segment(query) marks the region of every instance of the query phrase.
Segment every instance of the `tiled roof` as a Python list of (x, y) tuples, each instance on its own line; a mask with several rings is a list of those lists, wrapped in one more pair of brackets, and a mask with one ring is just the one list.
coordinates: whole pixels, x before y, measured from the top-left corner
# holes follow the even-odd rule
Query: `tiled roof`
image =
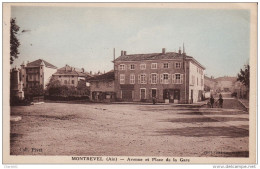
[(230, 81), (234, 82), (237, 81), (237, 77), (233, 77), (225, 76), (223, 77), (219, 77), (214, 80), (219, 81)]
[(204, 75), (204, 79), (207, 80), (215, 82), (217, 82), (216, 79), (205, 76)]
[(105, 81), (110, 80), (115, 80), (114, 71), (112, 70), (104, 74), (95, 76), (88, 79), (90, 81), (103, 81), (101, 80)]
[(90, 76), (89, 73), (85, 72), (83, 72), (83, 69), (75, 68), (68, 65), (65, 65), (65, 66), (57, 70), (57, 72), (52, 75), (71, 75), (83, 77), (88, 77)]
[[(175, 52), (166, 52), (165, 54), (161, 53), (157, 53), (141, 54), (137, 54), (123, 55), (118, 57), (115, 61), (135, 61), (150, 60), (154, 60), (167, 59), (171, 59), (182, 58), (183, 55)], [(187, 58), (192, 58), (189, 56), (187, 56)]]
[[(163, 53), (157, 53), (141, 54), (132, 54), (119, 56), (116, 60), (115, 58), (115, 62), (118, 61), (135, 61), (152, 60), (156, 60), (173, 59), (181, 59), (183, 58), (183, 54), (181, 54), (174, 52), (166, 52), (165, 54)], [(205, 69), (205, 67), (201, 65), (198, 61), (196, 61), (193, 57), (189, 56), (186, 55), (186, 59), (190, 59), (197, 63), (199, 65), (203, 68)]]
[(42, 63), (42, 61), (45, 65), (45, 66), (50, 68), (57, 69), (57, 67), (42, 59), (37, 59), (39, 60), (36, 60), (27, 64), (27, 67), (37, 67), (41, 65)]

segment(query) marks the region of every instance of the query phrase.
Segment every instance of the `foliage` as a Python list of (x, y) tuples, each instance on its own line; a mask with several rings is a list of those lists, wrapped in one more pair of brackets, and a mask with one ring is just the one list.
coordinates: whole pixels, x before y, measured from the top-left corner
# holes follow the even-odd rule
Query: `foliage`
[(17, 38), (17, 32), (18, 32), (20, 28), (16, 23), (16, 22), (15, 18), (11, 18), (10, 25), (10, 63), (12, 64), (15, 58), (18, 58), (19, 53), (18, 49), (20, 45), (20, 43), (18, 39)]
[(84, 81), (79, 81), (77, 88), (73, 86), (62, 85), (59, 80), (54, 79), (56, 78), (51, 78), (50, 82), (48, 83), (46, 93), (50, 96), (60, 96), (64, 97), (77, 96), (88, 96), (90, 92), (89, 93), (89, 88), (85, 85), (83, 85), (87, 83)]
[(33, 97), (36, 96), (43, 96), (44, 94), (44, 92), (43, 85), (35, 85), (35, 86), (28, 88), (27, 92), (26, 90), (26, 95)]
[(243, 83), (248, 89), (250, 84), (250, 78), (249, 80), (250, 76), (250, 67), (249, 65), (245, 65), (244, 68), (244, 70), (240, 69), (240, 72), (237, 77), (237, 81), (239, 81)]

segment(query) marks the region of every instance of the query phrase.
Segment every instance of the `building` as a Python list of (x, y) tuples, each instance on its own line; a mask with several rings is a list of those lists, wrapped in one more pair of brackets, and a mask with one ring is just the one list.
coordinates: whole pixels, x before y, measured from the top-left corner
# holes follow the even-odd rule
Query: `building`
[(65, 66), (59, 69), (52, 75), (54, 79), (58, 80), (60, 81), (62, 85), (72, 86), (77, 87), (80, 80), (86, 81), (87, 78), (91, 77), (91, 75), (89, 73), (85, 72), (84, 68), (81, 69), (69, 66), (70, 65), (65, 65)]
[(204, 72), (205, 68), (197, 61), (193, 57), (186, 55), (185, 50), (182, 54), (180, 49), (178, 53), (174, 52), (166, 52), (166, 48), (163, 48), (161, 53), (139, 54), (135, 54), (127, 55), (126, 51), (121, 51), (121, 56), (114, 60), (115, 74), (115, 90), (117, 99), (125, 101), (152, 101), (152, 97), (156, 97), (158, 102), (185, 103), (191, 103), (200, 101), (202, 97), (202, 93), (204, 89)]
[(24, 62), (21, 66), (21, 80), (23, 83), (23, 89), (26, 89), (38, 85), (42, 85), (44, 89), (45, 89), (53, 73), (55, 73), (57, 69), (57, 67), (42, 59), (39, 59), (32, 62), (28, 62), (25, 66)]
[(211, 76), (212, 77), (207, 77), (205, 74), (204, 79), (204, 91), (216, 92), (217, 86), (217, 81)]
[(234, 92), (235, 88), (235, 83), (237, 80), (237, 78), (235, 77), (223, 76), (225, 77), (219, 77), (215, 79), (217, 81), (217, 85), (216, 87), (218, 92)]
[(16, 68), (12, 68), (14, 69), (11, 69), (10, 76), (10, 94), (11, 98), (14, 97), (18, 98), (22, 100), (24, 98), (23, 83), (24, 82), (20, 81), (20, 70)]
[(105, 74), (95, 76), (88, 79), (88, 82), (90, 82), (90, 95), (91, 95), (90, 99), (93, 101), (102, 101), (107, 102), (114, 101), (115, 99), (115, 78), (114, 71), (109, 71), (111, 72), (103, 73)]

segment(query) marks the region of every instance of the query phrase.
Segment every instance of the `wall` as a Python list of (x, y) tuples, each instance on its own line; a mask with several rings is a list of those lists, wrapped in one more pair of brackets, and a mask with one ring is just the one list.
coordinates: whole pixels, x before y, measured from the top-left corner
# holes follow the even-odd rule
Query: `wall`
[(43, 74), (44, 72), (43, 77), (43, 85), (45, 89), (46, 87), (46, 86), (49, 82), (52, 76), (57, 70), (58, 69), (49, 68), (44, 66), (43, 69)]
[[(77, 87), (78, 83), (78, 81), (82, 78), (77, 77), (79, 76), (72, 75), (74, 76), (70, 75), (53, 75), (54, 78), (60, 81), (62, 85), (72, 86)], [(64, 80), (67, 80), (67, 84), (63, 83), (66, 81)], [(72, 80), (74, 80), (74, 84), (72, 84)], [(84, 77), (83, 79), (85, 79)]]
[[(199, 95), (199, 91), (203, 91), (204, 89), (204, 70), (199, 67), (194, 63), (191, 60), (189, 63), (189, 100), (191, 103), (191, 90), (193, 90), (193, 102), (198, 102), (200, 100)], [(203, 80), (203, 84), (202, 82), (201, 80)], [(193, 78), (194, 76), (194, 80)], [(198, 79), (198, 83), (197, 81)]]
[[(157, 88), (157, 99), (160, 101), (164, 101), (163, 98), (163, 90), (166, 89), (180, 89), (180, 102), (184, 103), (185, 102), (185, 78), (183, 64), (183, 59), (179, 58), (181, 59), (169, 60), (146, 60), (141, 62), (133, 61), (117, 61), (115, 64), (115, 85), (116, 85), (115, 89), (117, 89), (116, 92), (118, 98), (121, 98), (120, 81), (120, 74), (125, 74), (125, 84), (130, 84), (130, 75), (133, 74), (135, 75), (135, 80), (133, 94), (133, 101), (140, 101), (140, 88), (146, 88), (146, 99), (151, 100), (152, 100), (151, 92), (153, 88)], [(173, 84), (172, 81), (172, 74), (174, 74), (177, 73), (183, 74), (183, 83), (181, 84)], [(171, 75), (169, 81), (170, 79), (170, 84), (161, 84), (160, 81), (160, 74), (164, 74), (162, 73), (168, 73)], [(142, 74), (140, 73), (145, 73), (147, 78), (147, 83), (145, 84), (138, 84), (138, 74)], [(158, 83), (156, 84), (151, 84), (150, 81), (150, 74), (152, 73), (157, 73), (158, 75)], [(179, 69), (175, 69), (175, 65), (176, 61), (181, 63), (181, 68)], [(125, 70), (119, 70), (119, 66), (120, 64), (124, 64), (126, 65)], [(145, 63), (146, 67), (145, 71), (140, 69), (140, 64), (144, 64)], [(151, 66), (152, 63), (157, 63), (157, 69), (152, 69)], [(169, 68), (164, 68), (162, 64), (167, 63), (169, 64)], [(131, 70), (130, 67), (131, 64), (135, 65), (135, 70)], [(187, 88), (186, 95), (187, 93), (186, 99), (187, 101), (188, 95), (188, 86), (186, 86)], [(188, 80), (186, 80), (187, 85), (188, 84)]]
[[(108, 92), (114, 92), (115, 88), (115, 82), (113, 81), (99, 81), (95, 82), (90, 82), (90, 90), (91, 92), (95, 91)], [(108, 86), (108, 83), (110, 83), (110, 86)], [(98, 88), (96, 84), (98, 83)]]

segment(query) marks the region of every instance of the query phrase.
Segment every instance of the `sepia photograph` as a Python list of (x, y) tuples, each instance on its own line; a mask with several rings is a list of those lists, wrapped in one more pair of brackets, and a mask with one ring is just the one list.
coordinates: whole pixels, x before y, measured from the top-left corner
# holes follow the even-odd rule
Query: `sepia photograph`
[(213, 163), (217, 164), (238, 163), (256, 164), (256, 147), (257, 51), (257, 3), (3, 3), (3, 150), (3, 163), (10, 164), (58, 163), (125, 164), (204, 164)]

